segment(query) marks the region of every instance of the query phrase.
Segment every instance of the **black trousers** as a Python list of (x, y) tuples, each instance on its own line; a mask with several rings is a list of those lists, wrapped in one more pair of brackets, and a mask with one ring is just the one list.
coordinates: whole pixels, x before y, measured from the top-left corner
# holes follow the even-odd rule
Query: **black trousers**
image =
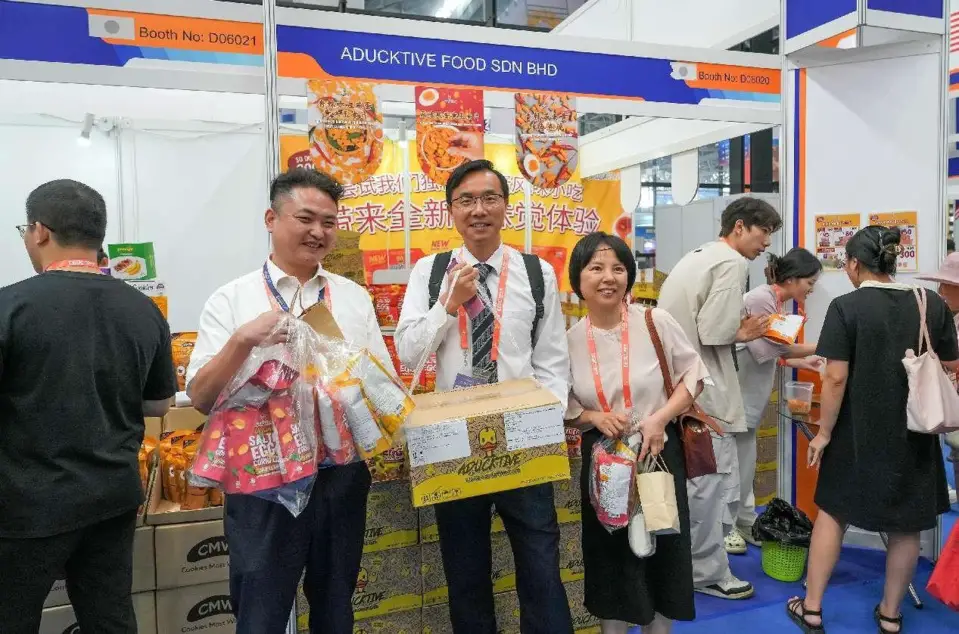
[(497, 634), (492, 586), (491, 511), (493, 504), (502, 518), (510, 541), (515, 562), (522, 634), (573, 634), (571, 614), (559, 568), (559, 551), (560, 535), (555, 508), (552, 483), (539, 485), (439, 504), (435, 506), (442, 555), (449, 591), (449, 607), (453, 630), (457, 634)]
[(69, 533), (37, 539), (0, 538), (0, 631), (4, 634), (36, 634), (39, 630), (43, 604), (56, 579), (65, 579), (68, 595), (77, 617), (77, 623), (84, 634), (137, 634), (137, 627), (131, 595), (133, 545), (136, 517), (136, 510)]
[(235, 495), (227, 497), (225, 531), (230, 553), (230, 587), (232, 604), (237, 621), (236, 634), (284, 634), (291, 613), (297, 588), (305, 567), (304, 591), (310, 606), (310, 634), (353, 634), (352, 597), (361, 563), (365, 528), (367, 498), (372, 478), (365, 463), (360, 463), (319, 469), (307, 508), (295, 518), (281, 505), (251, 496)]

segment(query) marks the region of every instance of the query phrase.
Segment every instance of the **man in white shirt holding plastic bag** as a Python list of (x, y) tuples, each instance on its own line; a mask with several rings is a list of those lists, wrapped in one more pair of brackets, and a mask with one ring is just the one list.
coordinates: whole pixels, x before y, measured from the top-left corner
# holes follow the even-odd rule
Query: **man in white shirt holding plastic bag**
[[(400, 361), (415, 368), (430, 352), (437, 352), (437, 391), (449, 391), (455, 387), (534, 377), (565, 405), (568, 395), (569, 359), (555, 273), (549, 265), (534, 256), (524, 255), (502, 243), (501, 234), (508, 203), (508, 182), (488, 161), (478, 160), (463, 164), (452, 173), (446, 187), (446, 200), (456, 228), (466, 242), (462, 249), (420, 259), (412, 271), (396, 333)], [(449, 608), (454, 634), (493, 634), (497, 633), (491, 577), (491, 511), (494, 506), (503, 520), (514, 552), (523, 634), (571, 634), (571, 615), (559, 571), (559, 533), (552, 484), (546, 484), (442, 503), (435, 506), (442, 555), (449, 588)], [(461, 305), (473, 318), (457, 319)], [(502, 324), (497, 338), (495, 322)]]
[[(198, 337), (187, 374), (187, 390), (196, 409), (207, 413), (255, 348), (285, 341), (286, 333), (280, 326), (285, 312), (296, 316), (320, 301), (327, 305), (348, 344), (357, 349), (366, 348), (392, 372), (390, 357), (381, 334), (369, 294), (362, 287), (343, 277), (324, 271), (320, 261), (335, 247), (338, 203), (344, 189), (329, 176), (311, 170), (295, 169), (277, 177), (270, 187), (271, 207), (265, 214), (265, 225), (272, 238), (272, 254), (262, 267), (221, 287), (209, 299), (201, 315)], [(310, 632), (351, 634), (353, 630), (352, 596), (360, 567), (364, 539), (367, 496), (372, 479), (365, 463), (358, 459), (340, 467), (321, 462), (306, 510), (296, 517), (280, 504), (249, 495), (227, 495), (225, 529), (230, 551), (230, 587), (238, 634), (279, 634), (286, 631), (300, 577), (305, 569), (305, 592), (310, 605)]]

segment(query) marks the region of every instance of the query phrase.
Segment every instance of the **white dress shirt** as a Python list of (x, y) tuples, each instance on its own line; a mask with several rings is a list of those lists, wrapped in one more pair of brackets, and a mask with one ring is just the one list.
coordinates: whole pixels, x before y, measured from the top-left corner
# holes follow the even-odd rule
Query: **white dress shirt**
[[(565, 407), (569, 390), (569, 359), (564, 320), (561, 311), (556, 276), (551, 266), (540, 259), (545, 285), (544, 314), (539, 323), (535, 348), (532, 344), (531, 331), (536, 306), (521, 253), (502, 245), (486, 262), (494, 269), (487, 279), (487, 286), (495, 305), (504, 256), (510, 258), (497, 361), (498, 377), (500, 381), (533, 377), (551, 391)], [(435, 255), (419, 259), (413, 268), (400, 315), (395, 338), (398, 354), (402, 363), (414, 368), (430, 352), (437, 352), (436, 391), (451, 391), (458, 374), (472, 375), (472, 352), (461, 348), (457, 317), (450, 316), (439, 301), (429, 309), (429, 280)], [(464, 248), (454, 252), (453, 257), (472, 266), (479, 262), (469, 251)], [(444, 277), (441, 294), (446, 290), (448, 282)]]
[[(292, 302), (301, 284), (296, 278), (283, 272), (270, 260), (267, 265), (273, 284), (295, 316), (318, 301), (320, 288), (325, 288), (330, 300), (332, 314), (347, 342), (367, 349), (380, 360), (388, 371), (394, 373), (394, 366), (380, 331), (371, 299), (367, 291), (352, 281), (319, 268), (316, 275), (304, 284), (297, 302)], [(222, 350), (237, 329), (273, 308), (260, 268), (221, 287), (208, 300), (201, 314), (197, 338), (186, 377), (187, 387), (201, 369)]]

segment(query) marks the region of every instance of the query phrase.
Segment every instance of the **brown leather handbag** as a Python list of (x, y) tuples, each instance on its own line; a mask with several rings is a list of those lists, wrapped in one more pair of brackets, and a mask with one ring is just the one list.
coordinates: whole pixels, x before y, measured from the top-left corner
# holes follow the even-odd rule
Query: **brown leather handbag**
[[(722, 437), (723, 433), (720, 426), (694, 402), (689, 409), (679, 415), (676, 420), (679, 426), (685, 458), (687, 479), (719, 473), (710, 433), (711, 429)], [(671, 397), (674, 389), (664, 348), (653, 318), (652, 309), (647, 309), (645, 315), (646, 324), (657, 355), (667, 399)]]

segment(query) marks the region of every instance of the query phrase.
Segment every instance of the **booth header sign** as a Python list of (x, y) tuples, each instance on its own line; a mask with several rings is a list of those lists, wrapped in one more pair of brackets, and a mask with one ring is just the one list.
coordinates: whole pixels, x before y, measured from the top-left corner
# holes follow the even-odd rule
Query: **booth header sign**
[[(707, 99), (779, 102), (780, 70), (595, 53), (279, 25), (277, 29), (279, 76), (314, 79), (326, 77), (361, 79), (374, 82), (445, 85), (504, 91), (536, 91), (681, 104), (697, 104)], [(121, 67), (138, 58), (234, 65), (262, 65), (263, 44), (260, 24), (0, 0), (0, 59)]]

